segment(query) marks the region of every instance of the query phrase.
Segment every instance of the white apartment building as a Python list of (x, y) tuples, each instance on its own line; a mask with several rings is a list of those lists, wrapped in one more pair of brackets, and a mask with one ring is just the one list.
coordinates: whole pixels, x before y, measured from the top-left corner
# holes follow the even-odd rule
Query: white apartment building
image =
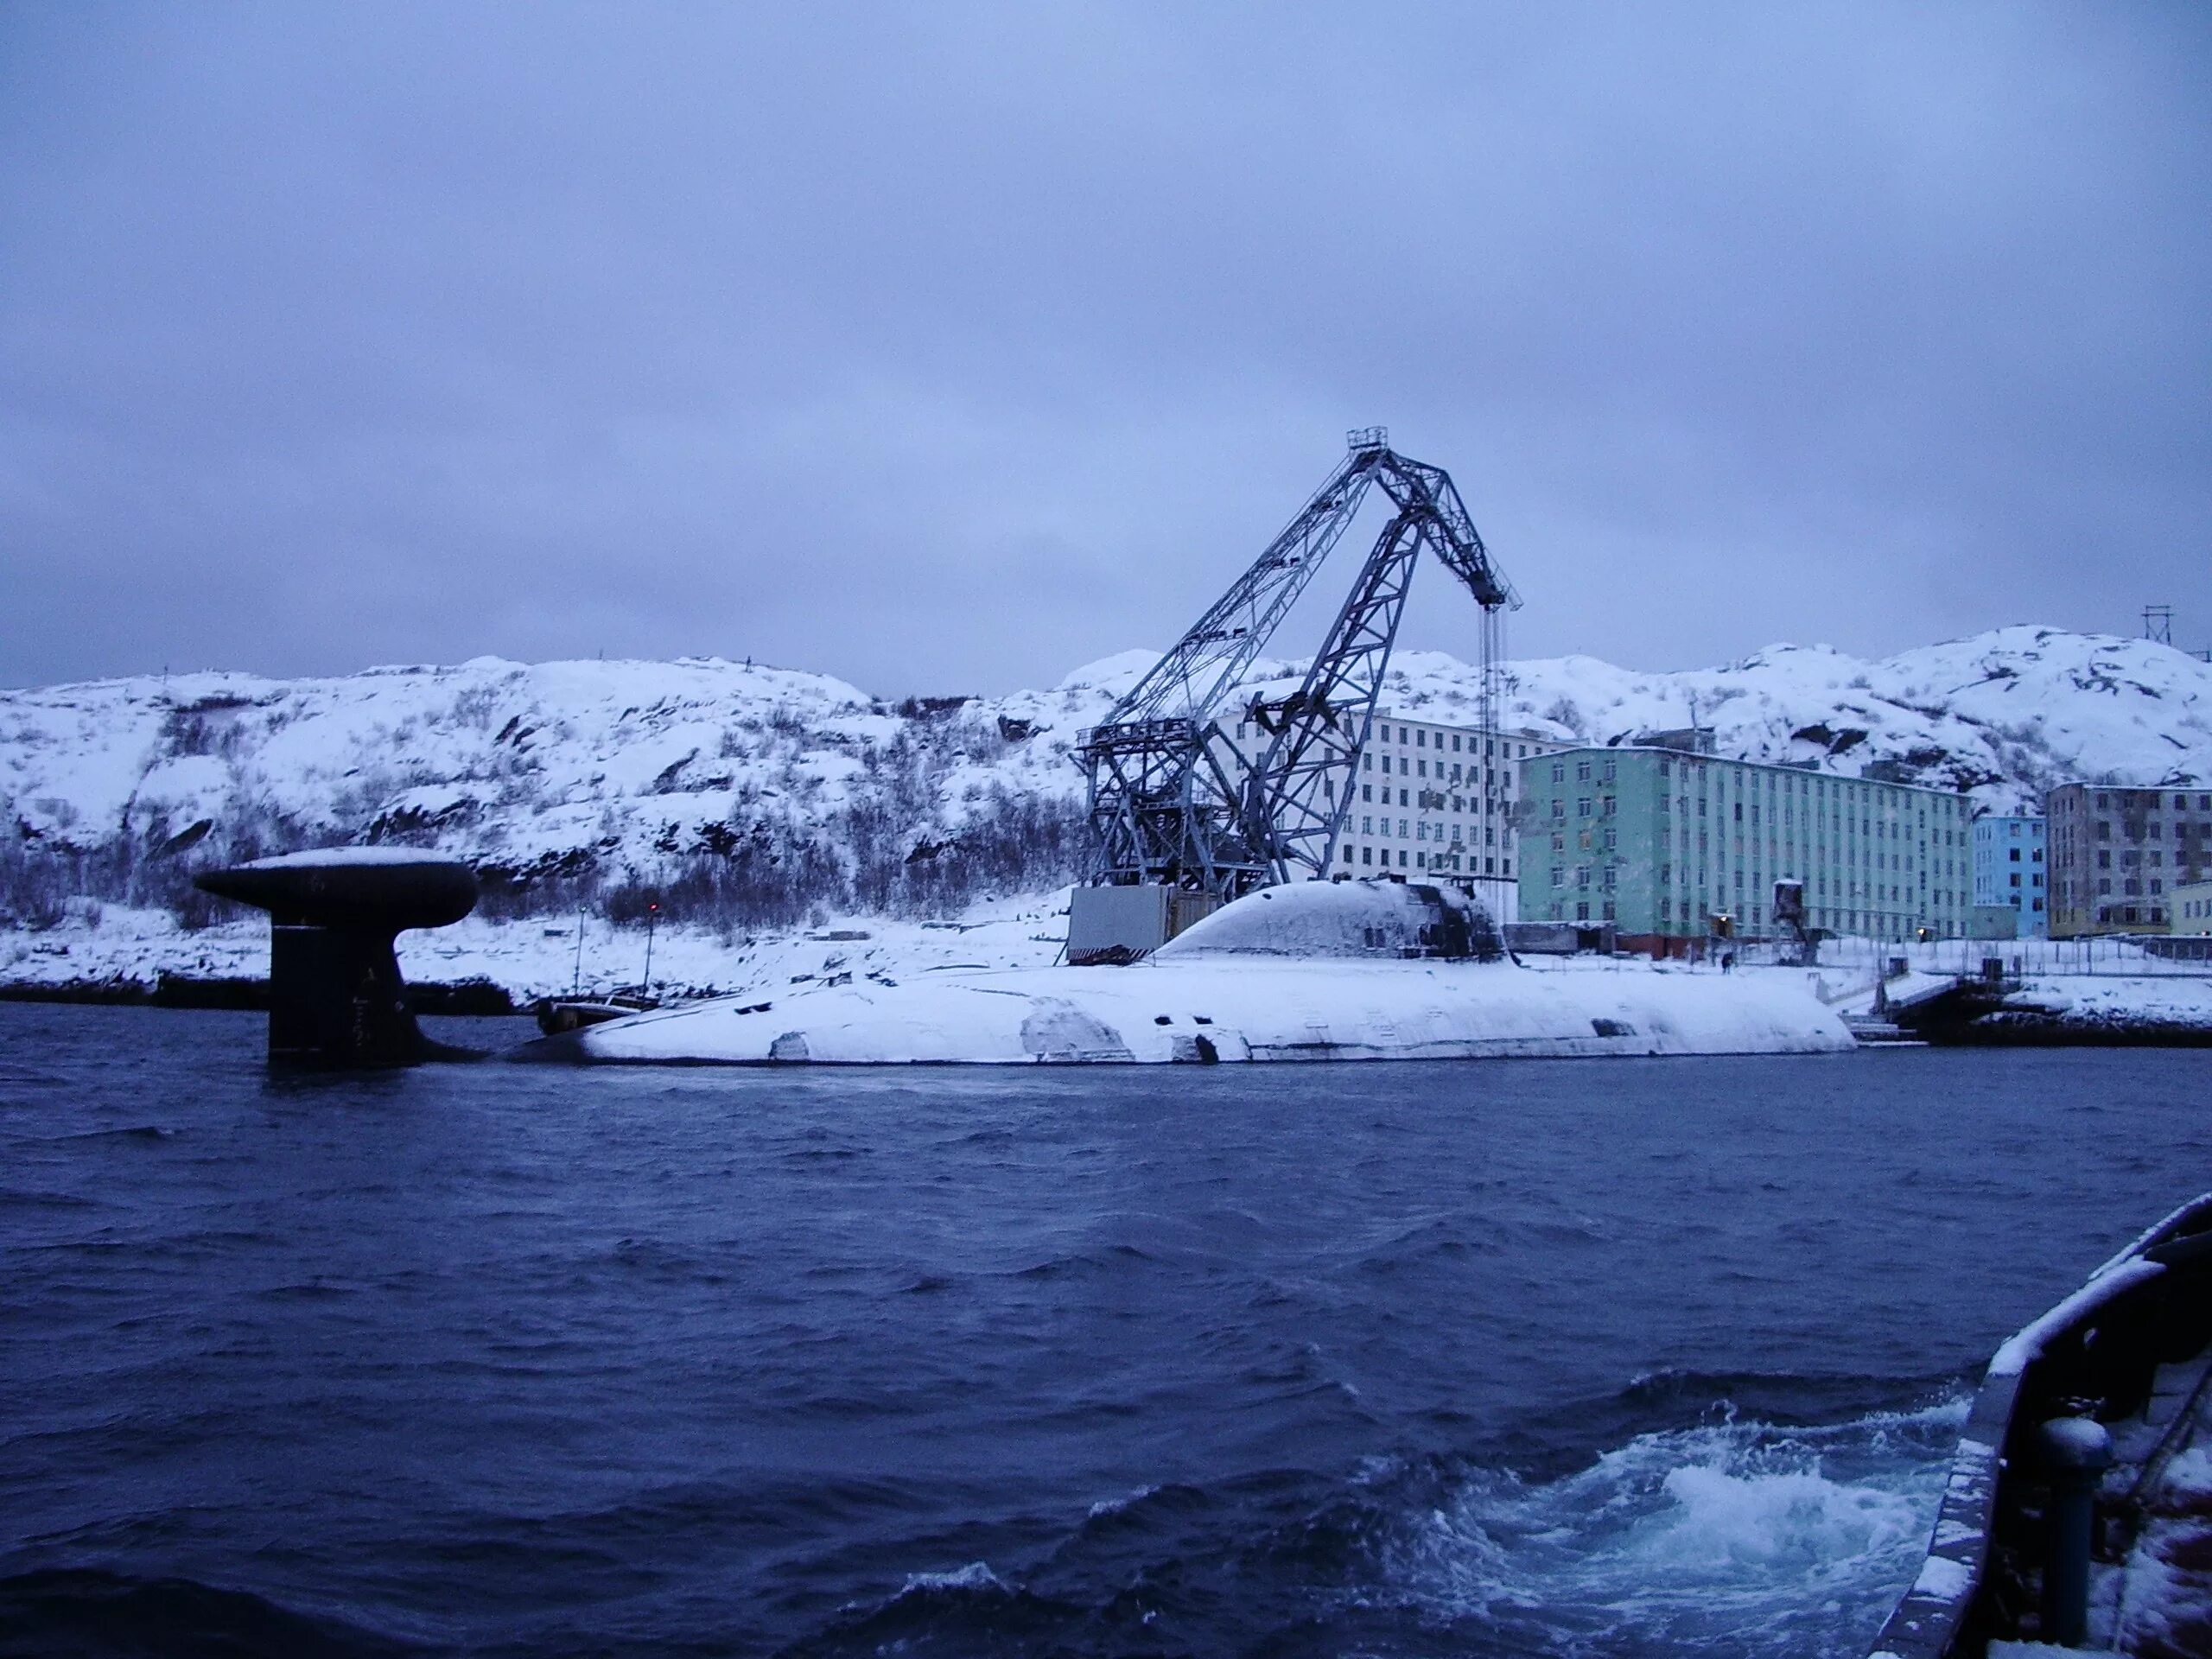
[[(1379, 710), (1366, 742), (1334, 855), (1333, 869), (1352, 877), (1399, 874), (1409, 880), (1444, 876), (1475, 881), (1499, 921), (1518, 918), (1515, 809), (1519, 798), (1519, 761), (1564, 746), (1529, 732), (1486, 732), (1476, 728), (1414, 720)], [(1236, 728), (1239, 746), (1257, 752), (1267, 736), (1249, 721)]]

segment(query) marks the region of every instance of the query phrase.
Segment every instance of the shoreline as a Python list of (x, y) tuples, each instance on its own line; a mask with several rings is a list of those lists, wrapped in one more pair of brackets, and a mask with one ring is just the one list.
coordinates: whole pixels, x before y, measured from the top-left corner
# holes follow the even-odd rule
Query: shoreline
[[(2092, 957), (2042, 942), (1896, 947), (1847, 939), (1809, 970), (1745, 962), (1738, 975), (1794, 976), (1808, 995), (1841, 1014), (1871, 1013), (1877, 972), (1901, 955), (1913, 964), (1905, 978), (1888, 981), (1893, 1020), (1922, 1039), (1943, 1046), (2212, 1046), (2212, 975), (2179, 973), (2136, 953)], [(1065, 938), (1065, 889), (989, 899), (953, 917), (819, 916), (809, 925), (741, 932), (678, 923), (659, 927), (652, 945), (653, 992), (667, 1007), (731, 997), (747, 1003), (788, 997), (844, 979), (884, 988), (974, 970), (1051, 968)], [(259, 1011), (267, 1007), (268, 925), (257, 918), (187, 931), (163, 912), (108, 906), (50, 929), (0, 929), (0, 1001)], [(401, 933), (397, 954), (417, 1014), (499, 1017), (525, 1015), (537, 999), (635, 986), (647, 962), (645, 931), (587, 919), (580, 945), (574, 916), (467, 920), (443, 929)], [(1719, 969), (1628, 957), (1529, 957), (1524, 965), (1547, 976), (1702, 977)], [(2000, 954), (2012, 970), (2001, 983), (1975, 983), (1960, 969)]]
[[(0, 1002), (159, 1007), (194, 1010), (265, 1012), (269, 1006), (269, 981), (263, 978), (202, 977), (163, 974), (151, 985), (129, 979), (48, 982), (0, 982)], [(418, 1015), (480, 1017), (524, 1016), (531, 1010), (489, 978), (455, 982), (408, 982), (410, 1008)]]

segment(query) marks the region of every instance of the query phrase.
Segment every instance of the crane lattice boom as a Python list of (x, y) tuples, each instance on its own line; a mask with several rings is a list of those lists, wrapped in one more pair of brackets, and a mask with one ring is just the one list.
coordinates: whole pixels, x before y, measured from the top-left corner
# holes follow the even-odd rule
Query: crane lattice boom
[[(1489, 725), (1498, 614), (1521, 601), (1488, 554), (1447, 473), (1390, 451), (1381, 428), (1351, 433), (1347, 456), (1274, 540), (1081, 744), (1097, 853), (1095, 884), (1155, 883), (1230, 899), (1267, 883), (1327, 874), (1420, 550), (1430, 548), (1473, 594), (1483, 611), (1484, 721)], [(1249, 760), (1223, 728), (1224, 705), (1358, 512), (1370, 487), (1380, 487), (1395, 509), (1297, 692), (1273, 702), (1254, 700), (1236, 712), (1270, 736), (1262, 759)]]

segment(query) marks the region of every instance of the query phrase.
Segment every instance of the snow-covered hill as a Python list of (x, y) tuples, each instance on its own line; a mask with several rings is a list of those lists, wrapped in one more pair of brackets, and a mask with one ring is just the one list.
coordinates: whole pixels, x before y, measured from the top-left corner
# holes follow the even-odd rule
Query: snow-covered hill
[[(302, 845), (391, 842), (437, 846), (486, 867), (514, 909), (572, 900), (563, 883), (732, 882), (716, 893), (799, 920), (818, 901), (828, 914), (1048, 889), (1070, 874), (1081, 849), (1071, 745), (1154, 660), (1134, 651), (1079, 669), (1051, 690), (890, 704), (823, 675), (718, 660), (517, 664), (494, 659), (289, 682), (226, 673), (116, 680), (0, 693), (0, 800), (10, 904), (18, 915), (66, 887), (119, 901), (160, 902), (194, 865)], [(1714, 728), (1721, 753), (1967, 789), (1989, 810), (2033, 809), (2043, 790), (2067, 778), (2196, 784), (2212, 777), (2212, 665), (2146, 641), (2018, 626), (1869, 663), (1826, 647), (1774, 646), (1726, 668), (1649, 675), (1581, 657), (1516, 663), (1507, 674), (1503, 724), (1601, 744), (1696, 721)], [(1478, 699), (1476, 671), (1441, 653), (1405, 653), (1393, 667), (1386, 702), (1411, 715), (1471, 721)], [(1269, 663), (1263, 677), (1294, 674), (1299, 664)]]
[(1579, 657), (1515, 664), (1510, 717), (1554, 733), (1599, 742), (1628, 741), (1644, 729), (1700, 723), (1713, 728), (1720, 753), (1766, 761), (1815, 761), (1825, 770), (1967, 791), (1985, 810), (2040, 811), (2043, 791), (2075, 779), (2152, 785), (2201, 782), (2212, 776), (2212, 665), (2173, 648), (2143, 640), (2018, 626), (1866, 662), (1824, 646), (1773, 645), (1726, 668), (1647, 676)]

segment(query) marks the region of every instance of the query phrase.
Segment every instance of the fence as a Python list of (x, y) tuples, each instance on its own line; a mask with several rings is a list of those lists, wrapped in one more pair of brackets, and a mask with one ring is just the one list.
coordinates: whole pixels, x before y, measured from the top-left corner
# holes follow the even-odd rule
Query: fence
[[(1900, 958), (1915, 972), (1980, 976), (1987, 960), (1998, 960), (2006, 977), (2083, 975), (2212, 978), (2212, 957), (2176, 957), (2153, 953), (2138, 941), (2107, 937), (2067, 940), (2028, 939), (2000, 940), (1948, 939), (1910, 944), (1859, 938), (1834, 938), (1821, 941), (1817, 960), (1819, 967), (1857, 967), (1873, 972)], [(1794, 946), (1764, 941), (1743, 946), (1737, 953), (1739, 964), (1778, 965), (1793, 960)]]
[[(1813, 969), (1841, 985), (1856, 982), (1870, 990), (1877, 977), (1886, 977), (1891, 965), (1901, 960), (1910, 971), (1929, 975), (1980, 977), (1986, 960), (1998, 959), (2006, 977), (2087, 975), (2212, 979), (2212, 957), (2179, 958), (2151, 953), (2138, 941), (2107, 937), (2077, 940), (1943, 940), (1911, 944), (1860, 938), (1830, 938), (1821, 941)], [(1778, 941), (1737, 942), (1709, 940), (1700, 961), (1670, 960), (1666, 966), (1680, 971), (1719, 973), (1725, 956), (1741, 968), (1797, 966), (1798, 946)], [(1532, 955), (1521, 957), (1524, 966), (1577, 971), (1649, 965), (1649, 959), (1637, 953), (1548, 957)]]

